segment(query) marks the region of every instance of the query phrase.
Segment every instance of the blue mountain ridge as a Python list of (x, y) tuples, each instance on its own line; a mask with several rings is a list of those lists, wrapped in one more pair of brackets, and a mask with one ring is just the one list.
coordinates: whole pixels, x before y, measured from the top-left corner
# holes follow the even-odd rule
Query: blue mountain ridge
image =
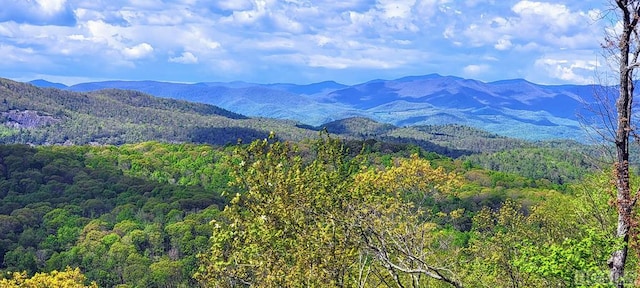
[(60, 83), (51, 82), (43, 79), (38, 79), (28, 82), (31, 84), (38, 87), (45, 88), (49, 88), (64, 89), (68, 88), (68, 86), (64, 84)]
[[(540, 85), (521, 79), (516, 79), (487, 82), (457, 77), (430, 74), (421, 76), (410, 76), (392, 80), (378, 79), (355, 85), (346, 85), (331, 81), (302, 85), (286, 83), (262, 84), (243, 82), (208, 82), (189, 84), (152, 81), (112, 81), (84, 83), (61, 88), (81, 92), (112, 88), (135, 90), (157, 96), (211, 104), (234, 112), (253, 117), (264, 117), (295, 120), (307, 125), (320, 126), (325, 123), (350, 117), (366, 117), (379, 122), (402, 126), (445, 124), (456, 124), (467, 125), (505, 136), (534, 140), (555, 139), (585, 140), (585, 132), (580, 119), (593, 117), (585, 107), (594, 102), (594, 91), (611, 88), (594, 85)], [(37, 86), (47, 82), (31, 82)]]

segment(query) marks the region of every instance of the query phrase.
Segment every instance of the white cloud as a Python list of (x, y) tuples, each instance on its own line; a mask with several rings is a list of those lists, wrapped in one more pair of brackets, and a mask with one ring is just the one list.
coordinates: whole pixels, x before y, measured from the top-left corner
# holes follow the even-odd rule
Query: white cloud
[(466, 41), (469, 45), (477, 47), (486, 45), (490, 43), (495, 43), (501, 35), (495, 31), (488, 29), (488, 27), (473, 23), (468, 26), (468, 28), (462, 33), (465, 37)]
[(202, 39), (199, 39), (199, 43), (201, 43), (205, 48), (213, 50), (221, 47), (221, 45), (220, 43), (209, 39), (204, 38), (200, 38)]
[(317, 46), (322, 47), (326, 46), (333, 42), (332, 38), (322, 35), (314, 35), (314, 37), (313, 37)]
[(147, 57), (151, 55), (154, 49), (150, 44), (146, 43), (142, 43), (132, 47), (123, 49), (122, 52), (125, 57), (129, 59), (139, 59)]
[(398, 67), (402, 63), (381, 60), (377, 59), (363, 58), (356, 58), (334, 57), (323, 55), (310, 55), (307, 60), (306, 64), (311, 67), (318, 67), (334, 69), (360, 68), (375, 69), (388, 69)]
[(444, 0), (418, 0), (415, 5), (414, 9), (416, 15), (419, 19), (428, 23), (430, 19), (440, 13), (445, 14), (447, 9), (445, 8), (448, 1)]
[(349, 23), (348, 31), (353, 31), (354, 34), (364, 34), (368, 30), (375, 30), (376, 32), (370, 34), (381, 34), (382, 37), (392, 37), (396, 32), (411, 34), (418, 33), (422, 30), (431, 30), (434, 17), (447, 17), (456, 11), (447, 8), (448, 0), (378, 0), (375, 5), (364, 11), (354, 11), (350, 10), (347, 12)]
[(0, 53), (5, 56), (0, 57), (0, 64), (4, 64), (8, 65), (13, 64), (20, 63), (24, 64), (25, 63), (31, 64), (33, 61), (32, 57), (37, 56), (35, 50), (31, 48), (21, 48), (8, 45), (4, 45), (0, 44)]
[(90, 21), (86, 22), (83, 26), (85, 26), (91, 36), (89, 37), (92, 41), (97, 42), (103, 42), (108, 43), (112, 46), (116, 46), (116, 43), (120, 42), (119, 38), (122, 38), (121, 28), (104, 22), (101, 20), (96, 21)]
[(276, 15), (271, 15), (271, 19), (275, 27), (277, 27), (279, 31), (284, 31), (295, 34), (298, 34), (303, 32), (305, 28), (303, 24), (295, 20), (290, 18), (283, 14), (274, 14)]
[(261, 0), (256, 0), (252, 6), (253, 9), (241, 10), (234, 10), (230, 16), (223, 18), (224, 22), (242, 25), (249, 25), (261, 20), (267, 13), (267, 1)]
[(85, 41), (90, 40), (90, 39), (83, 35), (79, 34), (73, 34), (66, 37), (71, 40), (81, 41)]
[(507, 50), (511, 48), (512, 46), (512, 44), (510, 40), (506, 38), (500, 38), (494, 46), (495, 49), (500, 50)]
[(36, 1), (40, 6), (43, 12), (50, 15), (53, 14), (57, 13), (63, 10), (66, 3), (66, 0), (36, 0)]
[(184, 64), (194, 64), (198, 63), (198, 58), (190, 52), (182, 52), (181, 56), (169, 58), (169, 62), (179, 63)]
[(9, 27), (7, 27), (6, 23), (0, 23), (0, 36), (8, 37), (12, 38), (14, 37), (14, 33), (13, 33), (11, 28)]
[(66, 1), (67, 0), (43, 0), (27, 1), (22, 0), (18, 1), (4, 1), (0, 10), (0, 22), (9, 21), (13, 21), (19, 23), (29, 23), (37, 25), (74, 25), (76, 22), (72, 11)]
[(539, 47), (583, 49), (587, 48), (596, 49), (600, 32), (598, 25), (593, 25), (594, 21), (593, 16), (596, 11), (592, 9), (587, 11), (569, 9), (567, 5), (554, 3), (539, 2), (524, 0), (518, 2), (511, 7), (511, 15), (506, 14), (489, 16), (484, 14), (478, 19), (469, 22), (462, 35), (454, 40), (463, 41), (477, 47), (490, 45), (499, 50), (507, 48), (503, 39), (508, 39), (512, 46), (523, 45), (528, 42), (537, 42)]
[(215, 1), (213, 5), (220, 9), (233, 11), (242, 10), (248, 10), (252, 8), (253, 6), (251, 1), (247, 0), (222, 0), (220, 1)]
[[(558, 4), (542, 2), (537, 2), (525, 0), (517, 3), (512, 7), (512, 11), (519, 15), (523, 19), (525, 23), (545, 23), (542, 25), (555, 31), (565, 31), (573, 26), (583, 23), (585, 14), (572, 12), (563, 4)], [(530, 27), (522, 27), (526, 29)]]
[(464, 4), (468, 7), (473, 7), (477, 6), (481, 4), (490, 5), (494, 5), (496, 1), (492, 0), (466, 0)]
[(412, 8), (415, 4), (415, 0), (379, 0), (377, 5), (380, 9), (384, 18), (393, 18), (408, 19), (412, 18)]
[(569, 58), (561, 58), (547, 57), (538, 59), (534, 62), (537, 69), (543, 69), (550, 77), (562, 80), (566, 82), (582, 84), (593, 84), (596, 71), (598, 64), (596, 60), (575, 59)]
[(263, 50), (292, 50), (296, 45), (296, 41), (286, 38), (274, 38), (272, 39), (260, 41), (255, 44), (256, 47)]
[(317, 7), (321, 7), (327, 11), (333, 12), (334, 11), (341, 11), (339, 12), (348, 11), (361, 11), (368, 10), (370, 6), (372, 1), (368, 0), (344, 0), (340, 1), (330, 0), (316, 0), (315, 2)]
[(526, 42), (528, 43), (523, 43), (516, 45), (515, 45), (513, 50), (519, 52), (519, 53), (535, 55), (536, 52), (545, 50), (545, 47), (535, 42)]
[(479, 65), (475, 64), (470, 64), (472, 65), (468, 65), (463, 68), (463, 73), (468, 77), (476, 77), (488, 71), (490, 67), (490, 66), (483, 64)]
[[(531, 68), (543, 71), (558, 81), (574, 81), (570, 73), (555, 67), (559, 66), (579, 76), (587, 70), (574, 65), (535, 60), (551, 52), (597, 49), (602, 29), (600, 24), (594, 25), (593, 18), (600, 12), (577, 2), (561, 1), (429, 0), (219, 0), (215, 1), (187, 0), (19, 0), (6, 2), (0, 12), (0, 45), (4, 45), (4, 63), (41, 63), (25, 65), (0, 67), (0, 71), (37, 70), (45, 66), (65, 73), (80, 63), (94, 63), (95, 70), (85, 72), (122, 77), (123, 73), (158, 75), (171, 63), (182, 63), (202, 66), (175, 73), (186, 80), (190, 77), (237, 77), (241, 80), (282, 77), (279, 73), (263, 73), (274, 69), (293, 71), (292, 76), (307, 75), (341, 76), (364, 79), (373, 74), (392, 75), (428, 73), (479, 75), (485, 77), (524, 77)], [(39, 72), (48, 76), (56, 73), (52, 70)], [(551, 59), (566, 59), (560, 56), (544, 57)], [(136, 68), (123, 72), (123, 66)]]
[(170, 26), (178, 25), (182, 23), (184, 20), (180, 15), (172, 14), (174, 15), (164, 14), (154, 14), (147, 17), (146, 16), (146, 20), (149, 25)]
[(164, 6), (163, 4), (164, 4), (162, 0), (129, 0), (128, 3), (130, 6), (138, 8), (155, 9), (157, 9)]
[(449, 43), (457, 47), (463, 47), (467, 44), (462, 41), (463, 40), (459, 38), (456, 33), (457, 33), (453, 27), (450, 26), (446, 28), (442, 35), (444, 39), (449, 41)]
[[(211, 55), (218, 55), (225, 52), (221, 42), (211, 38), (216, 37), (221, 37), (221, 34), (216, 33), (216, 31), (203, 26), (191, 25), (190, 29), (181, 29), (181, 26), (173, 27), (168, 27), (164, 29), (158, 29), (158, 32), (165, 31), (172, 31), (169, 33), (161, 34), (162, 36), (156, 35), (152, 38), (146, 39), (154, 44), (154, 48), (157, 46), (163, 48), (169, 52), (183, 50), (188, 51), (198, 56), (199, 60), (207, 59)], [(223, 39), (237, 45), (237, 42), (227, 38)]]

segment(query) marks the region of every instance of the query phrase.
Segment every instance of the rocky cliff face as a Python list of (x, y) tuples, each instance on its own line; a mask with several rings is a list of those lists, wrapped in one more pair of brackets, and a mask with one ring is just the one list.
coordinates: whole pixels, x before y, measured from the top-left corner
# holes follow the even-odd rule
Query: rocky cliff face
[(11, 110), (6, 112), (0, 112), (0, 121), (6, 126), (12, 128), (34, 128), (51, 125), (62, 121), (50, 115), (45, 115), (40, 112), (32, 110), (26, 110), (22, 111), (16, 110)]

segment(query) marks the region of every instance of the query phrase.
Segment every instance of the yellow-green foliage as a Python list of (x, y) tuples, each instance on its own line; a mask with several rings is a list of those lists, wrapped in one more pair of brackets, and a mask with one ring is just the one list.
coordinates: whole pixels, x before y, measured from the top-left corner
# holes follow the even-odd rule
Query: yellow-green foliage
[[(294, 144), (271, 139), (225, 148), (202, 145), (149, 142), (134, 145), (89, 147), (52, 147), (4, 146), (0, 150), (0, 239), (3, 245), (2, 272), (26, 271), (1, 281), (0, 287), (13, 287), (6, 283), (26, 282), (33, 273), (81, 266), (87, 279), (103, 287), (193, 287), (202, 284), (213, 287), (242, 286), (249, 283), (256, 287), (388, 287), (444, 287), (463, 284), (468, 287), (570, 287), (607, 285), (607, 259), (616, 243), (610, 239), (616, 223), (616, 209), (609, 204), (613, 192), (609, 173), (585, 175), (579, 185), (555, 185), (507, 173), (484, 170), (462, 161), (430, 156), (431, 162), (407, 152), (390, 154), (367, 151), (324, 135), (320, 139)], [(637, 257), (632, 256), (627, 267), (637, 267)]]
[(213, 243), (210, 252), (201, 256), (202, 263), (201, 270), (196, 276), (204, 285), (212, 287), (226, 287), (249, 285), (256, 287), (371, 287), (385, 283), (415, 283), (425, 285), (431, 281), (426, 273), (407, 273), (401, 268), (414, 268), (434, 272), (419, 262), (444, 264), (446, 253), (432, 253), (432, 247), (439, 239), (434, 230), (436, 225), (422, 220), (422, 210), (411, 202), (404, 200), (406, 194), (416, 198), (450, 192), (458, 178), (440, 169), (433, 169), (426, 160), (415, 158), (398, 160), (389, 168), (370, 168), (358, 158), (348, 160), (338, 141), (325, 137), (316, 143), (315, 154), (307, 164), (299, 154), (296, 147), (287, 143), (263, 141), (254, 142), (246, 149), (239, 149), (234, 157), (236, 165), (236, 184), (243, 192), (237, 194), (223, 212), (222, 218), (214, 222)]
[(98, 288), (97, 284), (94, 282), (85, 286), (86, 278), (81, 272), (79, 268), (72, 269), (68, 267), (65, 271), (60, 272), (55, 270), (49, 273), (37, 273), (31, 277), (27, 276), (26, 272), (15, 272), (11, 274), (9, 278), (0, 279), (0, 287), (7, 288)]
[(565, 195), (547, 191), (544, 201), (538, 202), (535, 206), (528, 208), (512, 200), (506, 200), (498, 210), (482, 209), (474, 218), (473, 238), (465, 251), (468, 256), (467, 261), (462, 264), (465, 284), (478, 287), (608, 287), (607, 260), (616, 245), (611, 233), (616, 228), (612, 217), (616, 212), (608, 204), (610, 184), (605, 173), (597, 175), (585, 177), (585, 181), (572, 187), (573, 195)]

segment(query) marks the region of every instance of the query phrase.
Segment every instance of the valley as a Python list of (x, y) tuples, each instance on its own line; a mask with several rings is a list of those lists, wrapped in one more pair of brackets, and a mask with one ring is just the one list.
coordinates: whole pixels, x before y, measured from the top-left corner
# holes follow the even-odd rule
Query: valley
[(265, 288), (290, 287), (367, 288), (461, 288), (640, 287), (640, 143), (637, 90), (640, 61), (640, 0), (565, 1), (525, 0), (503, 1), (283, 1), (31, 0), (2, 2), (0, 20), (0, 288)]
[(470, 126), (504, 136), (532, 140), (567, 139), (586, 141), (588, 137), (582, 126), (593, 123), (580, 123), (580, 119), (590, 119), (594, 116), (589, 107), (595, 103), (594, 94), (616, 92), (607, 87), (592, 85), (566, 85), (548, 86), (535, 84), (524, 80), (508, 80), (486, 83), (469, 79), (433, 74), (421, 76), (414, 76), (391, 80), (374, 80), (350, 86), (329, 81), (305, 85), (287, 84), (260, 84), (240, 82), (210, 82), (189, 84), (148, 81), (112, 81), (83, 83), (69, 86), (42, 81), (32, 82), (43, 87), (55, 87), (71, 91), (86, 92), (104, 89), (126, 89), (147, 93), (155, 96), (209, 104), (252, 117), (262, 117), (293, 120), (307, 125), (316, 126), (350, 117), (364, 117), (379, 122), (400, 126), (456, 124)]
[[(563, 109), (523, 113), (541, 100), (484, 92), (504, 108), (468, 96), (449, 103), (441, 97), (462, 97), (455, 93), (423, 98), (411, 84), (415, 81), (456, 81), (476, 89), (485, 84), (433, 75), (428, 77), (412, 77), (390, 83), (378, 81), (351, 88), (332, 82), (303, 86), (286, 84), (260, 85), (244, 83), (207, 84), (216, 89), (227, 84), (220, 103), (279, 114), (285, 106), (358, 112), (318, 125), (285, 117), (248, 116), (207, 103), (190, 102), (192, 97), (176, 97), (194, 87), (185, 84), (128, 82), (104, 82), (68, 87), (37, 81), (34, 85), (0, 78), (0, 220), (0, 273), (0, 286), (31, 281), (57, 281), (54, 275), (69, 275), (74, 283), (96, 287), (234, 287), (238, 281), (269, 286), (305, 286), (311, 282), (342, 281), (372, 287), (393, 281), (427, 287), (473, 286), (494, 282), (498, 287), (593, 284), (590, 280), (575, 280), (587, 270), (594, 275), (605, 275), (613, 221), (606, 194), (593, 194), (605, 185), (608, 150), (598, 143), (588, 145), (571, 137), (549, 137), (543, 127), (558, 129), (549, 119), (576, 119)], [(529, 84), (531, 89), (565, 105), (578, 106), (577, 95)], [(499, 122), (501, 116), (531, 127), (528, 137), (506, 137), (512, 131)], [(475, 113), (484, 125), (491, 116), (502, 135), (470, 125), (468, 113)], [(373, 119), (371, 110), (390, 119), (400, 114), (409, 126)], [(430, 115), (412, 116), (427, 111), (425, 106), (438, 110), (441, 117), (435, 125)], [(413, 268), (434, 270), (438, 277), (405, 272)], [(216, 98), (205, 84), (198, 99)], [(147, 92), (175, 91), (173, 96), (154, 97)], [(270, 104), (266, 97), (297, 97)], [(511, 82), (499, 85), (505, 92), (514, 89)], [(517, 271), (519, 277), (502, 277), (509, 271)], [(569, 255), (555, 260), (556, 250)], [(539, 114), (556, 116), (534, 121)], [(380, 91), (374, 98), (365, 91)], [(231, 99), (233, 92), (243, 97)]]

